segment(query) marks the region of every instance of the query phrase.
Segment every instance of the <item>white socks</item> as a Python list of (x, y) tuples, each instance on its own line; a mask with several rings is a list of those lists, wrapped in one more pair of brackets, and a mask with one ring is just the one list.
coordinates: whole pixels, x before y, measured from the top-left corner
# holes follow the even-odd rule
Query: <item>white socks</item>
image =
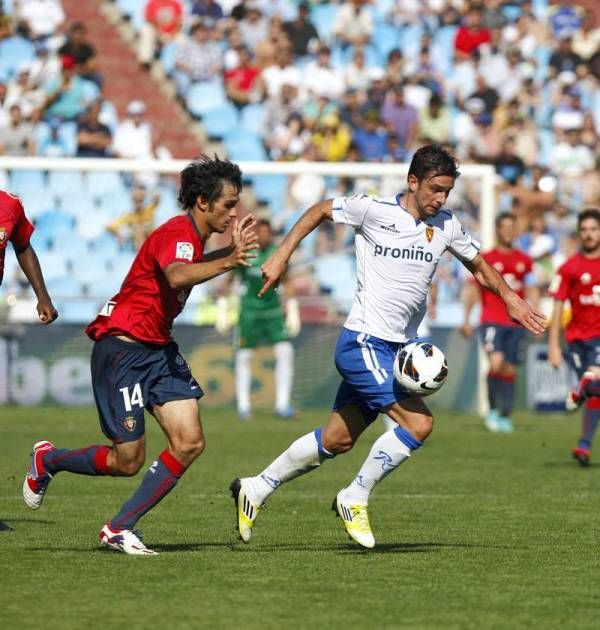
[(276, 458), (263, 472), (256, 476), (244, 479), (246, 487), (255, 501), (261, 504), (284, 482), (289, 481), (318, 467), (323, 460), (332, 455), (320, 449), (315, 430), (299, 438), (289, 446), (289, 448)]
[(394, 430), (390, 430), (380, 436), (374, 443), (367, 457), (355, 478), (349, 486), (342, 491), (342, 496), (344, 500), (351, 504), (367, 505), (370, 494), (375, 485), (396, 468), (411, 455), (411, 448), (401, 441)]
[(235, 359), (235, 376), (236, 396), (238, 413), (243, 414), (249, 414), (251, 410), (250, 392), (251, 386), (251, 373), (252, 349), (240, 349), (236, 352)]
[(292, 343), (288, 341), (283, 341), (275, 344), (273, 348), (276, 361), (275, 370), (275, 385), (276, 391), (275, 412), (285, 412), (289, 409), (294, 370), (294, 349)]

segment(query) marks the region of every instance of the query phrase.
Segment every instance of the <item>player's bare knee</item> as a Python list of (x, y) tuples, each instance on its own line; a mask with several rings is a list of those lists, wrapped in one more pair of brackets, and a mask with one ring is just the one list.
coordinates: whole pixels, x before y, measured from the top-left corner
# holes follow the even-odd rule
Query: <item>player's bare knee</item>
[(354, 442), (351, 436), (347, 435), (339, 435), (327, 436), (323, 435), (323, 447), (329, 452), (335, 454), (342, 454), (351, 450), (354, 446)]
[(192, 463), (195, 459), (201, 455), (205, 448), (205, 442), (204, 437), (197, 437), (199, 438), (182, 440), (173, 446), (176, 452), (176, 457), (183, 465), (187, 466)]
[(411, 428), (411, 432), (418, 440), (423, 441), (430, 435), (433, 429), (433, 416), (423, 415), (425, 416), (420, 416), (417, 420), (413, 422), (413, 426)]
[(144, 464), (144, 460), (136, 458), (137, 459), (118, 460), (117, 464), (118, 468), (118, 472), (120, 476), (129, 477), (135, 476), (140, 470)]

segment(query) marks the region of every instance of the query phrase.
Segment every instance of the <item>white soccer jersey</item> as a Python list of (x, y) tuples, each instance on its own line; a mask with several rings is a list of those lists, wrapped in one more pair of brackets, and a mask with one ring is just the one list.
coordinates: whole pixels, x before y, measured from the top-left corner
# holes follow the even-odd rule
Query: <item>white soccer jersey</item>
[(389, 341), (402, 342), (415, 336), (417, 328), (425, 313), (428, 289), (441, 256), (447, 250), (462, 261), (472, 261), (479, 252), (479, 244), (466, 233), (460, 222), (449, 210), (443, 209), (425, 222), (414, 219), (400, 204), (401, 195), (379, 198), (361, 194), (350, 197), (341, 197), (333, 199), (333, 221), (353, 226), (355, 233), (355, 245), (357, 264), (357, 288), (352, 308), (344, 325), (351, 330), (369, 334)]

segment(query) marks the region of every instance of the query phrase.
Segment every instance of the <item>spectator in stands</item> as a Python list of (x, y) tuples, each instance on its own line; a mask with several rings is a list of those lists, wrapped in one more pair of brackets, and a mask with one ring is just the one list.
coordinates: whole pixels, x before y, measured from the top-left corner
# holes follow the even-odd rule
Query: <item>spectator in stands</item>
[(331, 65), (331, 49), (327, 46), (321, 45), (318, 50), (315, 61), (308, 64), (303, 74), (304, 80), (302, 85), (307, 92), (317, 96), (327, 98), (333, 101), (339, 100), (345, 89), (345, 83), (343, 73)]
[(30, 81), (30, 63), (25, 61), (18, 65), (15, 75), (8, 83), (7, 88), (7, 101), (12, 104), (16, 104), (20, 106), (23, 117), (27, 118), (31, 118), (38, 109), (43, 105), (46, 95), (44, 90), (40, 87), (33, 86)]
[(450, 141), (451, 125), (450, 114), (440, 95), (434, 93), (431, 97), (428, 106), (418, 112), (418, 116), (417, 137), (420, 142), (425, 144), (436, 143), (444, 145)]
[(56, 118), (53, 118), (48, 121), (49, 134), (42, 142), (38, 150), (38, 154), (46, 157), (59, 158), (68, 156), (69, 152), (68, 148), (60, 133), (61, 123), (60, 119)]
[(238, 27), (240, 31), (243, 43), (254, 53), (260, 43), (267, 39), (268, 35), (268, 21), (263, 15), (260, 7), (257, 2), (245, 2), (245, 15), (239, 22)]
[(333, 30), (336, 40), (344, 46), (353, 45), (363, 45), (369, 43), (373, 34), (374, 28), (374, 23), (372, 15), (369, 9), (366, 5), (366, 0), (347, 0), (339, 6), (335, 16)]
[(293, 64), (292, 51), (291, 46), (289, 43), (280, 47), (275, 54), (275, 60), (273, 64), (264, 69), (261, 75), (262, 91), (268, 98), (277, 97), (281, 89), (284, 84), (291, 85), (298, 89), (301, 84), (302, 75), (298, 67)]
[(380, 111), (385, 101), (388, 88), (385, 71), (383, 68), (375, 66), (369, 69), (370, 84), (366, 92), (366, 98), (363, 107), (363, 112), (370, 110), (375, 110)]
[(10, 121), (8, 125), (0, 128), (0, 153), (4, 155), (18, 156), (35, 155), (36, 149), (36, 145), (34, 137), (34, 127), (29, 121), (23, 118), (19, 104), (12, 104), (9, 109)]
[(348, 126), (352, 130), (356, 129), (360, 126), (362, 117), (362, 106), (366, 95), (364, 91), (360, 91), (350, 88), (345, 91), (340, 102), (338, 109), (338, 114), (340, 121)]
[(260, 90), (260, 76), (261, 72), (260, 68), (253, 63), (252, 57), (249, 49), (246, 46), (242, 45), (237, 48), (238, 58), (238, 63), (236, 67), (225, 71), (224, 76), (225, 90), (230, 101), (240, 110), (249, 103), (259, 101), (261, 97)]
[(77, 125), (77, 146), (76, 153), (77, 157), (109, 157), (109, 151), (112, 141), (112, 135), (108, 126), (102, 123), (99, 119), (102, 103), (101, 99), (95, 99), (88, 107), (79, 119)]
[(65, 19), (65, 15), (60, 1), (54, 0), (27, 0), (24, 2), (19, 2), (17, 6), (17, 18), (24, 23), (27, 32), (30, 39), (34, 40), (45, 40), (54, 35), (59, 30)]
[(483, 44), (490, 43), (491, 39), (490, 29), (485, 26), (483, 22), (483, 16), (481, 7), (476, 4), (472, 4), (468, 9), (461, 24), (456, 33), (454, 43), (454, 48), (457, 59), (471, 56)]
[(309, 52), (309, 47), (314, 45), (318, 41), (319, 37), (316, 29), (310, 20), (309, 12), (310, 8), (308, 2), (301, 2), (298, 6), (296, 17), (292, 20), (285, 22), (283, 28), (292, 46), (292, 50), (295, 57), (301, 57), (306, 56)]
[(574, 73), (579, 76), (585, 75), (585, 65), (583, 60), (578, 54), (574, 52), (572, 45), (572, 36), (570, 32), (566, 31), (560, 36), (557, 47), (550, 57), (549, 61), (550, 77), (552, 78), (557, 76), (564, 72)]
[(317, 126), (316, 130), (312, 137), (312, 142), (317, 152), (317, 159), (321, 161), (338, 162), (342, 162), (345, 158), (353, 136), (345, 124), (341, 124), (337, 115), (332, 114), (324, 118), (321, 123)]
[(356, 46), (353, 51), (351, 60), (344, 69), (344, 80), (347, 89), (358, 91), (366, 91), (370, 83), (369, 71), (370, 69), (366, 64), (364, 50), (362, 46)]
[(600, 27), (596, 27), (593, 13), (589, 10), (586, 11), (580, 28), (573, 33), (572, 47), (573, 51), (585, 61), (589, 60), (596, 51), (600, 50)]
[(244, 44), (239, 30), (235, 25), (227, 30), (225, 40), (225, 51), (223, 57), (223, 66), (224, 70), (228, 70), (237, 66), (239, 62), (239, 57), (237, 51), (237, 49)]
[(566, 131), (566, 139), (556, 144), (551, 152), (549, 162), (551, 168), (559, 181), (559, 200), (574, 208), (581, 206), (582, 190), (582, 178), (585, 173), (595, 168), (595, 157), (590, 148), (583, 144), (581, 140), (581, 128), (574, 128)]
[(311, 132), (305, 126), (301, 114), (293, 111), (286, 121), (279, 122), (270, 130), (266, 133), (264, 141), (272, 160), (293, 160), (297, 159), (304, 154), (306, 148), (311, 142)]
[(379, 162), (383, 160), (387, 153), (388, 143), (388, 133), (378, 111), (376, 110), (369, 110), (363, 116), (361, 126), (354, 133), (352, 140), (360, 152), (363, 159), (369, 162)]
[(154, 155), (154, 148), (152, 128), (150, 123), (145, 119), (146, 107), (142, 101), (134, 100), (127, 105), (127, 117), (119, 123), (114, 134), (113, 149), (116, 157), (138, 159), (151, 159)]
[(57, 117), (64, 121), (75, 121), (81, 114), (85, 107), (85, 101), (84, 80), (77, 73), (75, 58), (67, 55), (61, 58), (61, 77), (52, 81), (47, 85), (46, 91), (47, 95), (41, 109), (43, 117), (47, 119)]
[(212, 28), (219, 27), (221, 21), (225, 17), (223, 9), (219, 3), (214, 0), (194, 0), (191, 9), (191, 15), (194, 20), (198, 19)]
[(279, 125), (286, 124), (292, 114), (299, 114), (302, 108), (302, 104), (297, 95), (297, 86), (289, 83), (284, 83), (281, 88), (278, 94), (266, 100), (263, 122), (263, 137), (268, 138), (270, 133)]
[(560, 90), (551, 120), (552, 126), (558, 140), (562, 140), (566, 130), (583, 127), (584, 119), (584, 111), (581, 101), (581, 93), (577, 85), (564, 85)]
[(401, 148), (407, 152), (411, 150), (416, 139), (418, 131), (418, 117), (416, 109), (410, 105), (406, 103), (404, 95), (404, 84), (396, 84), (387, 95), (381, 110), (381, 116), (389, 131), (397, 137)]
[(222, 69), (222, 51), (218, 43), (212, 40), (207, 25), (200, 21), (191, 26), (190, 35), (176, 44), (175, 67), (173, 75), (178, 94), (185, 99), (191, 84), (195, 82), (207, 81), (219, 75)]
[(132, 198), (132, 209), (128, 212), (110, 223), (107, 227), (108, 231), (116, 236), (120, 246), (128, 245), (136, 252), (142, 244), (154, 229), (154, 221), (156, 210), (160, 201), (160, 193), (156, 192), (148, 199), (148, 192), (145, 186), (138, 184), (132, 186), (131, 194)]
[(402, 82), (405, 76), (405, 61), (402, 52), (399, 48), (394, 48), (388, 53), (386, 67), (385, 65), (386, 81), (389, 85), (391, 85)]
[(58, 49), (58, 54), (62, 56), (67, 55), (72, 56), (75, 60), (79, 74), (84, 79), (91, 81), (100, 87), (102, 86), (102, 77), (98, 70), (97, 65), (96, 51), (92, 44), (86, 41), (87, 30), (85, 24), (81, 22), (74, 22), (68, 29), (66, 42)]
[(184, 7), (181, 0), (147, 0), (144, 11), (144, 23), (141, 27), (138, 38), (138, 59), (144, 67), (149, 68), (154, 59), (159, 53), (163, 45), (178, 40), (181, 34), (184, 12)]
[(61, 68), (61, 63), (60, 58), (55, 55), (50, 55), (47, 45), (43, 42), (36, 42), (34, 46), (35, 50), (35, 58), (30, 61), (30, 83), (35, 88), (41, 87), (60, 76)]
[(5, 82), (0, 81), (0, 128), (7, 126), (10, 122), (10, 112), (9, 114), (10, 103), (7, 98), (8, 89)]
[(556, 3), (549, 7), (548, 12), (548, 17), (552, 32), (552, 36), (559, 39), (565, 35), (571, 35), (581, 27), (583, 21), (584, 13), (583, 7), (576, 5), (573, 1), (566, 3)]
[(502, 10), (502, 5), (505, 3), (501, 0), (486, 0), (484, 4), (483, 11), (482, 22), (483, 26), (489, 29), (499, 29), (503, 27), (507, 24), (507, 19)]
[(476, 90), (468, 96), (471, 98), (478, 98), (484, 103), (484, 107), (483, 111), (491, 115), (494, 111), (500, 99), (497, 91), (488, 84), (483, 74), (476, 74)]
[(523, 161), (515, 152), (515, 139), (511, 136), (507, 136), (502, 143), (500, 151), (493, 162), (496, 172), (504, 181), (510, 185), (516, 185), (525, 172), (525, 165)]

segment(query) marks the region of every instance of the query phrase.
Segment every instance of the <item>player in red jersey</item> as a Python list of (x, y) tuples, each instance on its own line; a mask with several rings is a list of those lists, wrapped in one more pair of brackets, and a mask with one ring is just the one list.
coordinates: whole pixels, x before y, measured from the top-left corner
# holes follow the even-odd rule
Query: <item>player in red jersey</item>
[(6, 250), (9, 241), (11, 242), (15, 251), (19, 265), (25, 274), (38, 299), (37, 310), (40, 321), (44, 324), (48, 324), (54, 321), (58, 315), (56, 310), (47, 291), (39, 261), (30, 241), (34, 228), (25, 216), (23, 207), (19, 198), (5, 191), (0, 191), (0, 284), (2, 283)]
[(563, 335), (568, 345), (567, 357), (572, 368), (576, 371), (579, 381), (577, 388), (568, 394), (566, 406), (569, 411), (584, 405), (582, 433), (578, 444), (572, 451), (573, 456), (583, 467), (589, 464), (592, 443), (600, 418), (600, 209), (587, 209), (580, 214), (578, 220), (578, 231), (581, 244), (581, 251), (568, 259), (559, 269), (549, 291), (555, 300), (551, 325), (549, 331), (549, 361), (556, 368), (564, 362), (560, 343), (561, 329), (565, 300), (570, 302), (571, 316)]
[[(468, 284), (465, 290), (464, 322), (460, 330), (464, 336), (469, 337), (474, 333), (469, 321), (472, 310), (479, 298), (481, 299), (481, 329), (483, 344), (489, 360), (489, 369), (487, 377), (489, 412), (485, 419), (485, 427), (494, 432), (512, 432), (513, 426), (510, 416), (514, 404), (516, 369), (520, 359), (520, 346), (524, 332), (523, 328), (509, 318), (502, 300), (490, 291), (473, 282)], [(506, 282), (522, 299), (525, 295), (526, 278), (532, 269), (532, 260), (527, 254), (513, 247), (516, 221), (514, 216), (508, 213), (502, 213), (496, 219), (496, 247), (482, 254), (483, 258), (500, 273)], [(530, 298), (534, 298), (533, 292), (528, 291)]]
[[(167, 438), (167, 447), (150, 466), (136, 492), (106, 524), (100, 532), (100, 542), (110, 549), (133, 555), (153, 555), (134, 530), (135, 523), (169, 493), (185, 471), (205, 448), (197, 401), (203, 394), (171, 336), (172, 321), (181, 312), (192, 287), (240, 266), (248, 266), (257, 245), (252, 214), (237, 222), (236, 214), (242, 183), (240, 169), (232, 162), (204, 157), (182, 170), (179, 201), (188, 214), (173, 218), (155, 230), (142, 245), (118, 293), (103, 308), (85, 332), (95, 341), (91, 358), (92, 384), (102, 430), (113, 445), (95, 445), (73, 450), (56, 448), (49, 440), (34, 444), (31, 465), (23, 486), (24, 500), (31, 509), (38, 509), (54, 474), (64, 471), (87, 475), (133, 476), (139, 471), (145, 460), (144, 408), (155, 417)], [(214, 233), (223, 233), (232, 225), (232, 242), (228, 247), (206, 254), (204, 250), (207, 239)]]

